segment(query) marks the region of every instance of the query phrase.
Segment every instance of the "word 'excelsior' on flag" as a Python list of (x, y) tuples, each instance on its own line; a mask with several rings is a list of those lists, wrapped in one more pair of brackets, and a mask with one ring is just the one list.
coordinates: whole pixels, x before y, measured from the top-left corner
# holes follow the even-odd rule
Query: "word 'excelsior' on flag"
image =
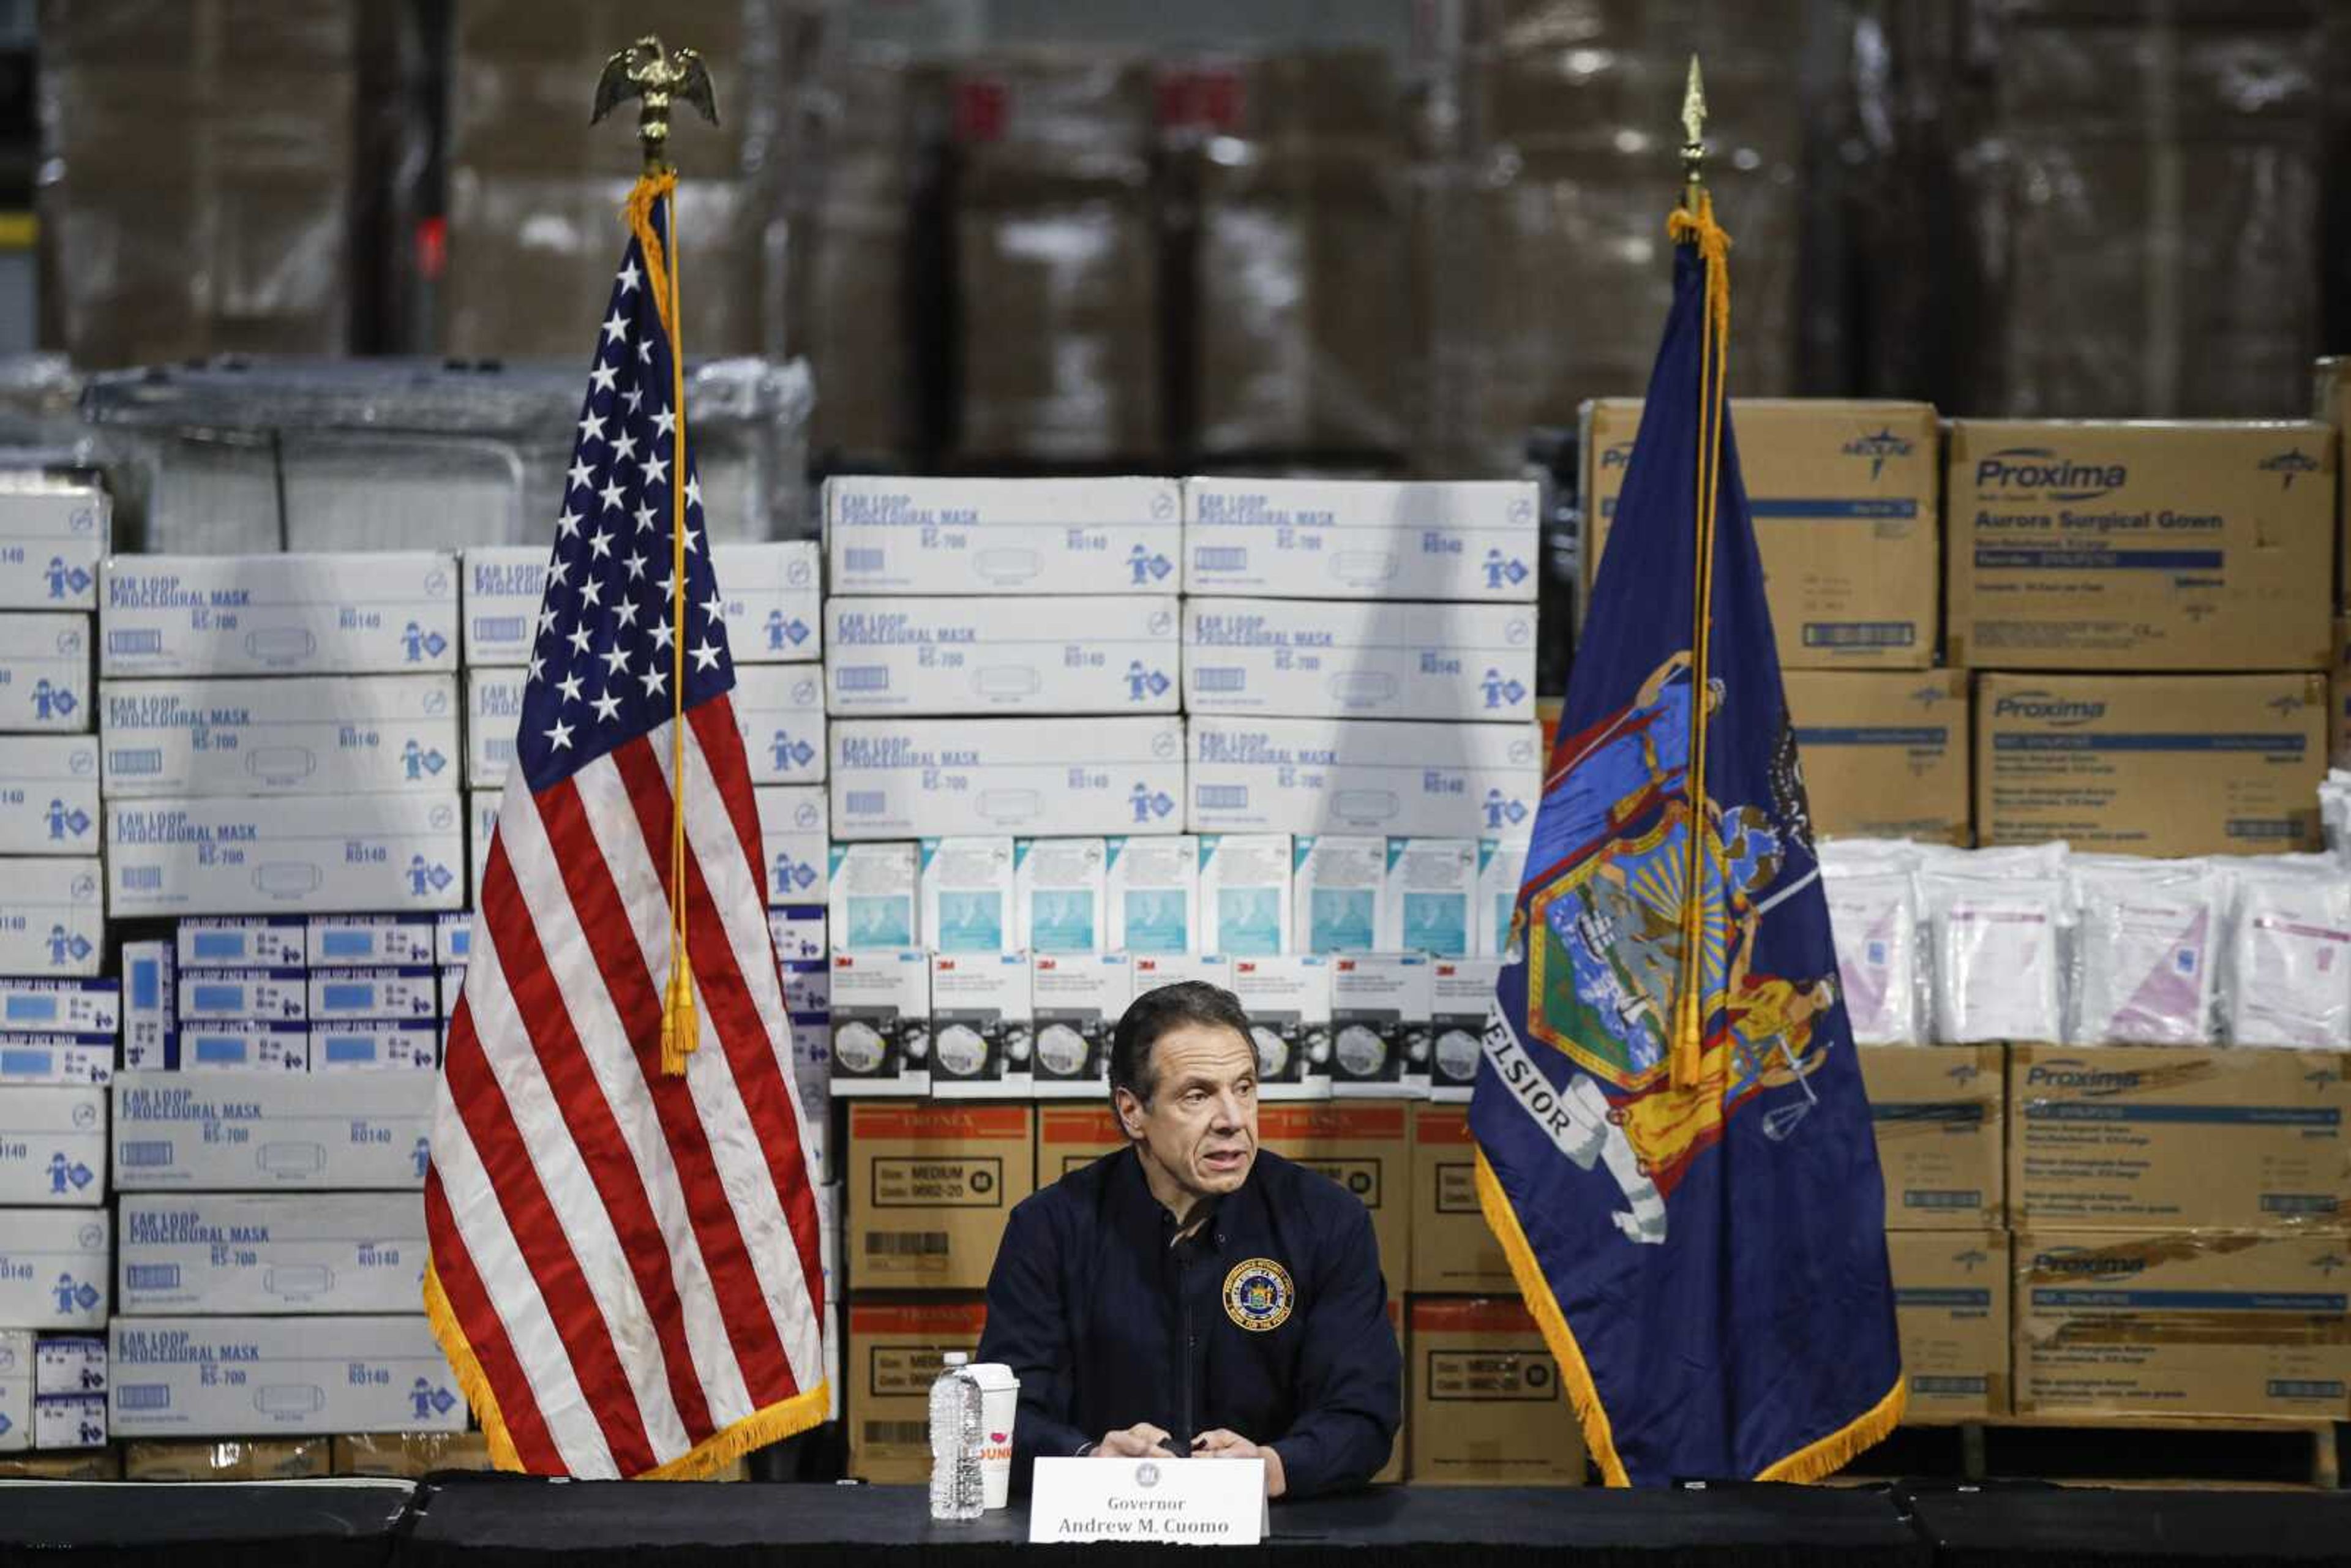
[[(516, 752), (486, 867), (463, 997), (450, 1030), (426, 1178), (427, 1312), (503, 1468), (585, 1478), (696, 1476), (824, 1418), (818, 1219), (789, 1064), (789, 1023), (764, 907), (759, 827), (730, 694), (735, 681), (683, 418), (665, 256), (674, 178), (642, 180), (629, 207), (632, 232), (600, 333), (531, 656)], [(697, 1029), (681, 1076), (663, 1071), (664, 1003), (672, 971), (673, 810), (684, 810), (684, 925)], [(680, 685), (674, 520), (683, 511), (685, 619)], [(683, 787), (671, 771), (683, 712)]]
[(1725, 394), (1729, 244), (1704, 196), (1674, 216), (1676, 292), (1546, 779), (1469, 1113), (1481, 1204), (1569, 1385), (1592, 1452), (1613, 1486), (1700, 1479), (1813, 1479), (1832, 1472), (1897, 1424), (1905, 1403), (1875, 1141), (1848, 1022)]

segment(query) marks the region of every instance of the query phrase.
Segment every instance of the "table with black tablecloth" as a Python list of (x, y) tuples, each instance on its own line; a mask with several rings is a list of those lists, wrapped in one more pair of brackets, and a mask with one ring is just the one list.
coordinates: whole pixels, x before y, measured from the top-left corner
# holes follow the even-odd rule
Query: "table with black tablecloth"
[(1955, 1568), (2095, 1564), (2098, 1568), (2196, 1562), (2261, 1565), (2351, 1563), (2351, 1492), (2150, 1490), (2062, 1487), (2031, 1483), (1992, 1483), (1979, 1487), (1904, 1487), (1896, 1497), (1935, 1553), (1937, 1563)]
[(83, 1563), (121, 1564), (126, 1568), (388, 1568), (415, 1490), (409, 1482), (350, 1480), (252, 1484), (91, 1483), (0, 1482), (0, 1568), (80, 1568)]
[[(499, 1477), (440, 1477), (423, 1483), (86, 1484), (0, 1482), (0, 1568), (725, 1568), (758, 1562), (797, 1568), (995, 1568), (1041, 1551), (1071, 1562), (1070, 1548), (1027, 1548), (1025, 1513), (1017, 1507), (968, 1523), (932, 1523), (922, 1489), (787, 1485), (568, 1483)], [(1573, 1561), (1578, 1568), (1740, 1568), (2091, 1563), (2105, 1568), (2169, 1563), (2351, 1564), (2351, 1493), (2148, 1490), (1991, 1484), (1980, 1488), (1908, 1485), (1806, 1489), (1754, 1485), (1631, 1493), (1583, 1490), (1388, 1488), (1347, 1497), (1275, 1505), (1270, 1539), (1261, 1547), (1226, 1549), (1217, 1562), (1274, 1568), (1315, 1568), (1344, 1551), (1344, 1568), (1508, 1568), (1518, 1563)], [(1163, 1546), (1122, 1543), (1082, 1547), (1088, 1564), (1106, 1555), (1165, 1564)]]
[[(1573, 1552), (1579, 1567), (1823, 1563), (1835, 1568), (1925, 1568), (1931, 1557), (1885, 1489), (1809, 1489), (1745, 1486), (1677, 1492), (1583, 1490), (1396, 1488), (1273, 1506), (1270, 1538), (1261, 1548), (1219, 1548), (1218, 1563), (1312, 1568), (1344, 1552), (1346, 1568), (1463, 1568), (1463, 1554), (1474, 1552), (1479, 1568)], [(756, 1486), (660, 1488), (588, 1482), (552, 1487), (487, 1479), (430, 1487), (419, 1500), (402, 1559), (421, 1568), (483, 1568), (496, 1562), (564, 1563), (566, 1568), (714, 1568), (762, 1562), (881, 1568), (995, 1568), (1026, 1554), (1027, 1513), (1019, 1506), (966, 1523), (933, 1523), (921, 1488)], [(1109, 1553), (1165, 1564), (1163, 1546), (1120, 1542), (1085, 1546), (1089, 1563)]]

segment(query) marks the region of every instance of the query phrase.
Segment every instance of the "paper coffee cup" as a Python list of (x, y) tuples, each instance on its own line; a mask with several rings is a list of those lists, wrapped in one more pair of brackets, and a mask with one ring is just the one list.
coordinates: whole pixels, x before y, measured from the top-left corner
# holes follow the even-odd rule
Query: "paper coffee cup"
[(982, 1469), (985, 1510), (1003, 1509), (1008, 1503), (1019, 1382), (1008, 1365), (1001, 1364), (976, 1364), (967, 1369), (982, 1391)]

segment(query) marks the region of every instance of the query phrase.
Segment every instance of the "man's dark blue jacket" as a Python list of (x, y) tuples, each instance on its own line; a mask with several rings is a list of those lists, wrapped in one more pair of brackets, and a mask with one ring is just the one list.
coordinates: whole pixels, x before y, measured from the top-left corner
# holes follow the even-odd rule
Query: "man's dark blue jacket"
[(1400, 1419), (1401, 1364), (1370, 1218), (1359, 1200), (1328, 1178), (1260, 1149), (1243, 1186), (1220, 1199), (1195, 1236), (1171, 1247), (1175, 1218), (1149, 1192), (1137, 1152), (1129, 1147), (1072, 1172), (1015, 1207), (992, 1270), (979, 1361), (1007, 1363), (1020, 1381), (1013, 1482), (1025, 1490), (1035, 1458), (1071, 1456), (1111, 1432), (1148, 1421), (1171, 1433), (1170, 1451), (1185, 1455), (1194, 1435), (1222, 1427), (1280, 1453), (1289, 1496), (1306, 1496), (1362, 1485), (1386, 1463)]

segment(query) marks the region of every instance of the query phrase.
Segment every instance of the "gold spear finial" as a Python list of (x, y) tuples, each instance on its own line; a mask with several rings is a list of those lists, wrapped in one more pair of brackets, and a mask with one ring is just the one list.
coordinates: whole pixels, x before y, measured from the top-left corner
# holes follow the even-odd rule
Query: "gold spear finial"
[(1685, 97), (1681, 113), (1685, 139), (1681, 151), (1686, 184), (1685, 202), (1688, 211), (1697, 212), (1703, 178), (1704, 145), (1703, 133), (1707, 110), (1698, 57), (1691, 55)]
[(639, 132), (647, 176), (674, 172), (666, 155), (672, 100), (682, 100), (695, 107), (712, 125), (719, 121), (708, 68), (696, 52), (690, 48), (666, 49), (658, 37), (650, 34), (609, 57), (598, 81), (590, 123), (598, 123), (613, 109), (631, 97), (641, 99)]

